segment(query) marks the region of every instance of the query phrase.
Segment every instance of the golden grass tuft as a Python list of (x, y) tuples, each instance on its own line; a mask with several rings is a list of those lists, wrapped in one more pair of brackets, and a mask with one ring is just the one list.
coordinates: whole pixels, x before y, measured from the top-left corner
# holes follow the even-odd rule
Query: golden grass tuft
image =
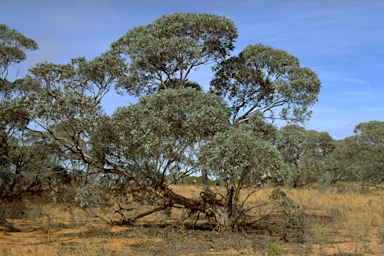
[[(34, 203), (28, 204), (26, 219), (8, 220), (22, 231), (18, 233), (0, 232), (0, 256), (23, 255), (34, 255), (38, 256), (53, 255), (98, 255), (102, 256), (107, 255), (203, 255), (314, 255), (384, 255), (384, 190), (375, 189), (365, 190), (355, 184), (341, 183), (325, 189), (317, 186), (296, 189), (288, 188), (283, 189), (299, 206), (304, 217), (305, 239), (303, 243), (284, 242), (275, 237), (267, 235), (256, 231), (240, 233), (218, 233), (214, 231), (191, 230), (175, 225), (165, 227), (147, 225), (147, 223), (165, 223), (175, 221), (181, 218), (181, 211), (175, 209), (171, 216), (157, 213), (144, 219), (141, 224), (133, 227), (113, 226), (107, 225), (97, 218), (91, 218), (83, 211), (66, 205), (48, 204), (41, 205)], [(180, 193), (188, 197), (197, 198), (202, 190), (199, 186), (188, 185), (172, 186), (175, 193)], [(248, 205), (264, 203), (274, 188), (268, 188), (259, 191), (249, 199)], [(222, 188), (215, 187), (220, 193)], [(260, 208), (256, 211), (268, 210)]]

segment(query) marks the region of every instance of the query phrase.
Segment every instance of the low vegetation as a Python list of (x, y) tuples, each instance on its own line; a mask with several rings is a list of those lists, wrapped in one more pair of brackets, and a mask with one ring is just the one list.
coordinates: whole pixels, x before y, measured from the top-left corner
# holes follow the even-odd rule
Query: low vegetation
[[(271, 205), (267, 206), (263, 209), (267, 217), (256, 222), (253, 229), (244, 229), (239, 232), (228, 232), (216, 229), (212, 219), (206, 216), (200, 216), (197, 222), (197, 215), (186, 216), (182, 209), (175, 209), (170, 212), (158, 212), (140, 219), (133, 225), (108, 225), (98, 217), (90, 218), (87, 213), (78, 208), (66, 203), (55, 204), (41, 202), (41, 198), (29, 199), (24, 202), (26, 207), (21, 218), (9, 219), (11, 223), (20, 228), (19, 232), (9, 232), (6, 227), (0, 225), (0, 255), (129, 255), (295, 255), (382, 255), (384, 251), (384, 235), (381, 229), (384, 225), (384, 204), (382, 200), (384, 191), (377, 189), (364, 189), (353, 183), (342, 183), (325, 188), (315, 186), (297, 189), (288, 188), (283, 191), (300, 204), (300, 211), (303, 230), (301, 241), (289, 241), (283, 238), (281, 229), (284, 224), (281, 211), (269, 214)], [(187, 197), (198, 197), (202, 189), (202, 185), (177, 185), (173, 189)], [(274, 189), (267, 188), (251, 196), (250, 203), (262, 203)], [(95, 210), (99, 215), (104, 212)]]

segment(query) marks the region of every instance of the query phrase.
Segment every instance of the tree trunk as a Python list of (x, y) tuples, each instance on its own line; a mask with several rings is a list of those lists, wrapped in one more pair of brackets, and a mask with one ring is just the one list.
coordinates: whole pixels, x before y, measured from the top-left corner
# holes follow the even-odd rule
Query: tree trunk
[(208, 172), (205, 170), (203, 170), (202, 173), (202, 178), (203, 188), (205, 193), (212, 193), (208, 182)]
[(217, 223), (217, 224), (219, 231), (220, 231), (224, 230), (228, 228), (230, 223), (230, 218), (227, 211), (226, 211), (225, 207), (219, 205), (215, 205), (213, 208)]
[(228, 192), (225, 199), (225, 203), (224, 206), (217, 205), (214, 207), (216, 220), (217, 220), (219, 229), (220, 231), (222, 230), (229, 229), (227, 228), (233, 229), (235, 225), (236, 217), (233, 213), (234, 213), (233, 203), (234, 191), (233, 185)]
[(232, 206), (233, 202), (234, 191), (234, 187), (232, 186), (230, 190), (229, 190), (226, 198), (225, 209), (228, 214), (228, 215), (230, 218), (233, 212)]

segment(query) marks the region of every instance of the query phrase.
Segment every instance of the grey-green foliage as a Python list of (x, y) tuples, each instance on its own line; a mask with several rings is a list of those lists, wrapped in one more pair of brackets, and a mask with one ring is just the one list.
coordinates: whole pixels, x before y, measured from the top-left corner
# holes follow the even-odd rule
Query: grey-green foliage
[(181, 13), (174, 13), (172, 14), (163, 16), (152, 23), (144, 26), (140, 26), (128, 31), (124, 36), (112, 44), (111, 51), (121, 56), (125, 56), (129, 58), (125, 72), (125, 76), (120, 77), (117, 87), (124, 88), (129, 94), (137, 96), (153, 93), (157, 91), (159, 87), (167, 87), (167, 81), (176, 79), (178, 82), (177, 88), (182, 88), (192, 70), (202, 65), (221, 60), (228, 56), (230, 52), (234, 49), (234, 41), (237, 37), (237, 30), (232, 21), (224, 17), (211, 14)]
[[(330, 166), (330, 161), (331, 155), (334, 149), (334, 141), (330, 135), (326, 132), (319, 132), (312, 130), (305, 130), (303, 127), (295, 125), (288, 125), (279, 129), (276, 141), (276, 148), (281, 152), (286, 170), (283, 184), (295, 187), (303, 186), (313, 182), (329, 180), (330, 178), (330, 174), (334, 175)], [(335, 179), (336, 175), (331, 177)]]
[(231, 119), (233, 123), (238, 123), (248, 119), (254, 112), (260, 112), (273, 120), (278, 119), (286, 120), (290, 122), (303, 122), (309, 119), (311, 113), (308, 109), (316, 102), (321, 86), (319, 79), (315, 72), (308, 68), (301, 67), (297, 58), (289, 54), (285, 51), (260, 44), (247, 46), (239, 55), (225, 60), (215, 67), (215, 76), (211, 83), (211, 91), (223, 97), (226, 97), (230, 102)]
[(276, 188), (270, 195), (270, 199), (272, 199), (274, 203), (276, 208), (282, 213), (282, 221), (276, 224), (273, 228), (276, 233), (281, 236), (281, 239), (285, 241), (296, 242), (304, 242), (304, 229), (302, 215), (296, 202), (287, 196), (285, 192), (283, 192), (280, 188)]
[[(136, 177), (157, 189), (158, 181), (162, 185), (167, 175), (179, 172), (180, 177), (200, 170), (205, 180), (207, 172), (224, 183), (228, 193), (234, 188), (234, 195), (224, 200), (234, 201), (236, 215), (228, 208), (226, 214), (234, 224), (244, 213), (237, 205), (241, 191), (246, 188), (252, 193), (271, 180), (280, 181), (284, 176), (282, 172), (280, 154), (273, 145), (277, 130), (267, 123), (279, 118), (290, 122), (303, 122), (311, 116), (309, 109), (317, 99), (321, 85), (317, 76), (312, 70), (300, 66), (298, 59), (282, 50), (260, 45), (248, 46), (237, 56), (226, 59), (234, 48), (233, 43), (237, 36), (237, 31), (231, 20), (216, 15), (175, 13), (170, 15), (165, 15), (148, 25), (134, 28), (112, 45), (110, 52), (120, 58), (129, 57), (126, 67), (116, 86), (135, 96), (148, 95), (156, 93), (163, 98), (145, 98), (136, 106), (118, 110), (102, 130), (110, 132), (107, 140), (101, 142), (100, 153), (113, 168), (117, 162), (125, 167), (123, 172)], [(181, 126), (168, 116), (190, 116), (191, 111), (181, 105), (176, 107), (165, 99), (164, 91), (186, 87), (199, 87), (190, 85), (187, 79), (192, 69), (209, 62), (216, 64), (214, 78), (211, 83), (211, 92), (232, 103), (220, 118), (227, 121), (220, 121), (220, 130), (215, 127), (216, 119), (209, 115), (195, 123), (191, 122)], [(199, 160), (198, 165), (193, 162), (187, 162), (197, 156)], [(188, 107), (196, 108), (200, 103), (189, 103)], [(191, 129), (196, 130), (191, 141), (189, 136)], [(209, 188), (205, 183), (204, 190), (209, 194)], [(147, 101), (147, 99), (156, 100), (156, 104)], [(180, 94), (179, 100), (186, 96)], [(230, 127), (230, 118), (234, 125)], [(151, 105), (157, 106), (146, 110)], [(134, 162), (130, 159), (141, 159)], [(112, 154), (117, 151), (123, 153)], [(171, 90), (172, 94), (178, 92)]]
[(191, 88), (176, 90), (165, 90), (153, 95), (140, 98), (137, 104), (117, 109), (110, 119), (99, 127), (98, 145), (99, 155), (105, 157), (105, 161), (111, 165), (118, 163), (124, 170), (124, 176), (135, 177), (140, 183), (155, 187), (161, 187), (168, 184), (167, 176), (173, 172), (177, 171), (180, 178), (196, 173), (195, 156), (201, 145), (219, 131), (226, 129), (229, 124), (226, 115), (226, 104), (222, 99), (212, 94), (206, 94)]
[(199, 154), (201, 163), (209, 169), (212, 176), (224, 181), (229, 186), (239, 187), (239, 189), (249, 187), (259, 187), (275, 176), (280, 166), (279, 157), (279, 153), (270, 141), (264, 138), (274, 133), (275, 127), (264, 123), (266, 129), (259, 129), (262, 127), (254, 125), (264, 122), (259, 117), (253, 117), (249, 123), (240, 125), (239, 127), (232, 127), (216, 134), (201, 150)]
[(327, 185), (328, 184), (338, 181), (341, 177), (335, 174), (332, 168), (331, 163), (331, 157), (333, 152), (335, 148), (335, 144), (334, 139), (330, 136), (328, 132), (320, 132), (313, 130), (306, 131), (305, 153), (303, 158), (303, 162), (301, 166), (302, 170), (311, 170), (307, 177), (307, 182), (321, 182)]
[(62, 160), (57, 148), (53, 147), (31, 133), (24, 131), (20, 137), (13, 137), (4, 143), (1, 148), (2, 153), (1, 158), (7, 161), (1, 161), (0, 168), (0, 197), (5, 201), (10, 201), (19, 199), (28, 194), (42, 194), (46, 188), (59, 186), (69, 184), (72, 179), (65, 169), (60, 166)]
[[(247, 212), (253, 205), (246, 204), (247, 199), (254, 193), (268, 184), (273, 180), (280, 179), (281, 173), (281, 159), (278, 151), (266, 137), (274, 133), (275, 127), (265, 124), (259, 115), (251, 118), (250, 122), (241, 124), (239, 127), (232, 127), (224, 131), (217, 133), (206, 145), (202, 147), (199, 153), (199, 158), (200, 166), (209, 170), (210, 176), (220, 181), (226, 190), (223, 195), (226, 207), (225, 212), (228, 226), (232, 228), (244, 224), (245, 217)], [(255, 124), (263, 124), (264, 128), (261, 126), (255, 126)]]
[(13, 64), (18, 63), (26, 59), (26, 51), (33, 50), (37, 50), (38, 48), (37, 43), (33, 40), (26, 37), (15, 29), (11, 29), (7, 26), (3, 24), (0, 24), (0, 78), (4, 79), (7, 75), (8, 68)]
[(336, 169), (343, 174), (346, 178), (369, 184), (377, 185), (384, 181), (384, 162), (383, 158), (384, 152), (384, 122), (378, 121), (371, 121), (369, 122), (361, 123), (356, 126), (354, 130), (355, 136), (348, 137), (338, 143), (334, 155), (334, 164)]
[(378, 184), (384, 181), (384, 158), (383, 160), (384, 152), (384, 122), (378, 121), (369, 121), (371, 122), (362, 123), (356, 126), (354, 131), (356, 140), (356, 145), (358, 152), (359, 162), (358, 167), (359, 165), (358, 176), (359, 180), (366, 181), (372, 184)]
[(53, 155), (59, 158), (49, 166), (41, 166), (40, 173), (45, 172), (38, 177), (45, 177), (46, 182), (44, 187), (45, 191), (49, 189), (56, 200), (68, 200), (73, 202), (75, 196), (73, 187), (69, 189), (68, 183), (78, 186), (83, 186), (95, 181), (103, 170), (104, 162), (100, 162), (94, 155), (94, 146), (91, 140), (94, 136), (95, 131), (106, 115), (101, 105), (101, 101), (112, 85), (121, 71), (123, 64), (122, 60), (109, 53), (105, 53), (89, 61), (82, 57), (73, 59), (68, 64), (40, 63), (31, 69), (21, 84), (28, 90), (25, 99), (27, 104), (28, 116), (33, 122), (33, 126), (25, 127), (33, 134), (40, 139), (45, 147), (44, 156)]
[(93, 164), (93, 160), (90, 154), (91, 146), (87, 144), (99, 122), (105, 115), (101, 105), (101, 101), (105, 94), (108, 93), (111, 85), (115, 80), (121, 70), (121, 61), (110, 54), (106, 53), (88, 62), (85, 58), (77, 58), (66, 64), (40, 63), (30, 70), (29, 74), (25, 80), (25, 84), (32, 88), (28, 95), (31, 117), (38, 129), (33, 129), (49, 140), (53, 140), (60, 145), (61, 148), (69, 154), (68, 157), (78, 158), (86, 164)]
[[(4, 201), (22, 197), (24, 192), (28, 189), (32, 190), (36, 188), (33, 182), (30, 178), (36, 175), (36, 170), (28, 161), (39, 162), (32, 157), (34, 152), (32, 148), (27, 145), (24, 128), (30, 121), (29, 114), (27, 110), (28, 105), (25, 100), (29, 89), (23, 85), (22, 79), (12, 81), (8, 80), (8, 72), (10, 67), (26, 59), (26, 52), (32, 50), (36, 50), (37, 46), (36, 42), (26, 37), (16, 30), (12, 29), (5, 25), (0, 24), (0, 192), (0, 198)], [(38, 176), (35, 181), (38, 182)]]
[(305, 131), (303, 127), (295, 125), (288, 125), (279, 129), (278, 134), (276, 141), (276, 147), (280, 152), (282, 156), (283, 160), (285, 164), (284, 166), (286, 170), (283, 183), (286, 185), (296, 187), (300, 182), (299, 180), (302, 176), (302, 171), (306, 171), (300, 168), (300, 164), (301, 158), (304, 153)]
[(335, 149), (331, 156), (331, 167), (333, 171), (328, 174), (330, 177), (327, 179), (336, 181), (339, 180), (357, 181), (357, 174), (356, 169), (359, 157), (358, 156), (355, 145), (356, 145), (354, 136), (350, 136), (345, 138), (341, 140), (335, 141)]
[(14, 29), (10, 29), (7, 25), (0, 24), (0, 130), (5, 132), (4, 134), (15, 136), (17, 131), (19, 130), (29, 122), (27, 113), (25, 107), (25, 97), (28, 88), (23, 86), (22, 80), (10, 81), (7, 79), (8, 69), (11, 65), (18, 63), (26, 59), (26, 52), (30, 50), (35, 50), (38, 48), (36, 42), (26, 37)]

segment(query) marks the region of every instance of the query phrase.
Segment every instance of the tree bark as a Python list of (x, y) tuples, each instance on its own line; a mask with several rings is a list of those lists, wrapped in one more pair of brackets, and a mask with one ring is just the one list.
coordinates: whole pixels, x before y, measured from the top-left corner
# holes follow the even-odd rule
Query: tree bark
[(232, 205), (234, 193), (234, 187), (232, 186), (230, 190), (228, 192), (226, 200), (225, 209), (228, 214), (228, 215), (230, 218), (233, 212)]
[(208, 182), (208, 172), (206, 170), (202, 170), (202, 178), (203, 188), (206, 193), (212, 193)]

